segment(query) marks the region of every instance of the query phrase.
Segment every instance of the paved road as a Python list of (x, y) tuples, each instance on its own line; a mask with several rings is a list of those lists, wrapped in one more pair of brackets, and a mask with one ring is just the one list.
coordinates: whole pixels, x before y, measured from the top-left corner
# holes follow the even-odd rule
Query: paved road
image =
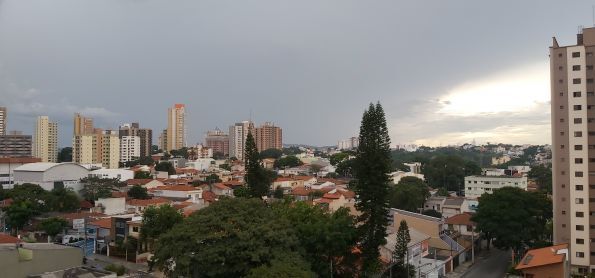
[(505, 275), (509, 267), (511, 262), (511, 251), (503, 251), (493, 248), (492, 248), (489, 253), (484, 249), (481, 254), (476, 260), (474, 265), (461, 277), (466, 278), (472, 278), (476, 277), (487, 278), (503, 278)]

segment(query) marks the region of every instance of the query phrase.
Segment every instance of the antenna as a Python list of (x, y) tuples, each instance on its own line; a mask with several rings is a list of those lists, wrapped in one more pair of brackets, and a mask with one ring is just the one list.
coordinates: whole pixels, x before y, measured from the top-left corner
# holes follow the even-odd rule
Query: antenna
[(249, 114), (249, 121), (252, 122), (252, 110), (250, 107)]
[(595, 27), (595, 5), (592, 5), (592, 21), (593, 25), (591, 26)]

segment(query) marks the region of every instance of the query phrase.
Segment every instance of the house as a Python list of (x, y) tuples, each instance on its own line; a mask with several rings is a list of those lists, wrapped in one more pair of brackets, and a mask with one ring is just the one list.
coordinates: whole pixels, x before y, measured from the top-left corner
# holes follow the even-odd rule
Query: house
[(94, 177), (104, 179), (113, 179), (115, 178), (123, 182), (134, 178), (134, 171), (123, 169), (97, 169), (99, 170), (94, 170), (90, 172), (89, 172), (88, 176), (90, 177)]
[(314, 198), (317, 196), (321, 197), (322, 196), (326, 193), (332, 190), (332, 188), (326, 188), (318, 190), (314, 190), (310, 188), (304, 187), (297, 187), (291, 190), (291, 194), (294, 198), (295, 200), (300, 201), (308, 201)]
[(296, 187), (303, 187), (304, 185), (304, 180), (300, 179), (295, 179), (292, 177), (279, 177), (275, 179), (271, 185), (271, 190), (276, 190), (274, 189), (280, 188), (287, 192), (287, 193), (291, 192), (292, 189)]
[(175, 201), (185, 201), (187, 200), (196, 203), (203, 203), (202, 197), (203, 189), (197, 188), (187, 185), (168, 185), (164, 186), (153, 188), (149, 190), (155, 197), (160, 197), (169, 199)]
[(82, 185), (80, 184), (80, 180), (88, 176), (89, 170), (79, 164), (73, 163), (47, 163), (40, 162), (34, 163), (25, 164), (14, 169), (14, 184), (31, 183), (36, 184), (49, 191), (55, 188), (71, 188), (76, 192), (82, 189)]
[(466, 212), (469, 212), (469, 205), (466, 198), (460, 197), (447, 197), (444, 201), (442, 208), (441, 213), (444, 218), (448, 218), (452, 216)]
[(322, 198), (315, 199), (313, 204), (317, 204), (325, 206), (332, 212), (334, 212), (343, 207), (351, 209), (355, 209), (355, 193), (351, 191), (347, 190), (339, 189), (335, 188), (324, 194)]
[(107, 244), (109, 241), (111, 226), (111, 221), (112, 223), (111, 217), (105, 217), (107, 218), (102, 218), (91, 222), (87, 224), (87, 228), (96, 231), (93, 233), (88, 233), (88, 237), (96, 239), (95, 253), (105, 254), (108, 250), (103, 250), (107, 248)]
[(427, 199), (424, 204), (424, 210), (434, 210), (441, 213), (442, 212), (442, 208), (445, 201), (446, 197), (440, 196), (432, 196)]
[(310, 186), (316, 183), (317, 183), (317, 178), (313, 176), (300, 176), (296, 175), (292, 177), (296, 180), (300, 180), (303, 181), (303, 185), (307, 187), (308, 186)]
[(149, 207), (157, 207), (162, 205), (171, 204), (172, 202), (171, 200), (163, 198), (154, 198), (152, 199), (133, 199), (126, 202), (126, 208), (129, 213), (141, 213)]
[(466, 212), (464, 213), (458, 214), (450, 217), (445, 220), (446, 225), (448, 225), (448, 230), (458, 233), (465, 236), (470, 236), (472, 235), (477, 238), (479, 237), (479, 233), (475, 232), (476, 223), (470, 220), (473, 214)]
[(215, 183), (210, 190), (218, 196), (226, 196), (233, 197), (233, 190), (229, 187), (225, 185), (222, 183)]
[(264, 158), (266, 159), (262, 159), (262, 166), (266, 169), (273, 169), (274, 167), (275, 159), (271, 158)]
[(95, 203), (95, 207), (100, 208), (102, 208), (100, 212), (105, 214), (108, 215), (112, 215), (124, 213), (127, 211), (126, 201), (126, 197), (120, 197), (116, 198), (99, 198)]
[(394, 184), (398, 184), (402, 178), (407, 177), (415, 177), (420, 179), (423, 180), (425, 179), (423, 174), (416, 173), (412, 172), (396, 171), (397, 172), (390, 173), (389, 175), (392, 180)]
[(164, 184), (162, 181), (155, 179), (131, 179), (126, 181), (127, 186), (131, 187), (135, 185), (138, 185), (148, 189), (155, 188), (155, 187), (164, 186)]
[(569, 249), (567, 243), (548, 247), (529, 250), (521, 260), (519, 264), (515, 268), (523, 273), (523, 277), (530, 278), (547, 278), (566, 277), (570, 277), (568, 262)]
[[(409, 228), (410, 241), (407, 245), (407, 262), (414, 266), (416, 269), (422, 266), (421, 272), (422, 272), (428, 277), (439, 277), (439, 274), (444, 273), (444, 267), (441, 262), (432, 258), (427, 258), (430, 254), (429, 248), (430, 250), (429, 242), (431, 237), (413, 228)], [(396, 231), (387, 234), (386, 239), (387, 243), (380, 247), (380, 255), (382, 261), (388, 264), (393, 262), (393, 254), (397, 239), (397, 235)]]

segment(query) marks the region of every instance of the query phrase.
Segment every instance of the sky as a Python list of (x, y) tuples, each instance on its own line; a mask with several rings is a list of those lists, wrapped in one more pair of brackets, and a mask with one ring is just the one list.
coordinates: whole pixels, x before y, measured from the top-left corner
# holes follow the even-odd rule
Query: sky
[(189, 144), (201, 142), (207, 130), (217, 127), (225, 131), (233, 123), (251, 118), (257, 125), (269, 121), (283, 128), (284, 143), (334, 145), (338, 140), (357, 135), (362, 114), (370, 102), (380, 102), (385, 110), (392, 144), (420, 144), (435, 146), (473, 142), (481, 143), (546, 144), (550, 142), (550, 104), (548, 52), (554, 35), (561, 45), (575, 44), (578, 26), (593, 26), (593, 1), (489, 1), (299, 0), (210, 0), (100, 0), (0, 0), (0, 106), (8, 107), (8, 129), (33, 133), (36, 116), (47, 115), (59, 124), (59, 146), (67, 146), (71, 143), (73, 114), (77, 112), (94, 118), (97, 128), (116, 129), (122, 123), (137, 122), (157, 133), (166, 127), (167, 109), (175, 103), (186, 103)]

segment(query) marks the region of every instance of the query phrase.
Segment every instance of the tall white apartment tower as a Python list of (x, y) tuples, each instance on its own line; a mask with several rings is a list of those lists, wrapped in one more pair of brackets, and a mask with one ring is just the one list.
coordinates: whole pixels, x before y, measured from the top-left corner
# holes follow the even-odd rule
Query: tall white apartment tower
[(57, 162), (57, 158), (58, 150), (57, 146), (58, 128), (56, 122), (50, 122), (48, 116), (39, 116), (37, 120), (34, 138), (33, 151), (33, 156), (41, 159), (42, 162)]
[(121, 136), (120, 141), (120, 162), (124, 163), (135, 160), (139, 158), (141, 154), (140, 150), (141, 148), (141, 138), (138, 136)]
[(0, 136), (2, 135), (6, 135), (7, 116), (7, 111), (6, 107), (0, 107)]
[(254, 130), (254, 126), (253, 122), (249, 121), (242, 121), (244, 122), (237, 123), (229, 127), (229, 145), (230, 157), (235, 157), (239, 160), (243, 160), (244, 158), (245, 142), (248, 134), (250, 131), (255, 138), (256, 136)]

